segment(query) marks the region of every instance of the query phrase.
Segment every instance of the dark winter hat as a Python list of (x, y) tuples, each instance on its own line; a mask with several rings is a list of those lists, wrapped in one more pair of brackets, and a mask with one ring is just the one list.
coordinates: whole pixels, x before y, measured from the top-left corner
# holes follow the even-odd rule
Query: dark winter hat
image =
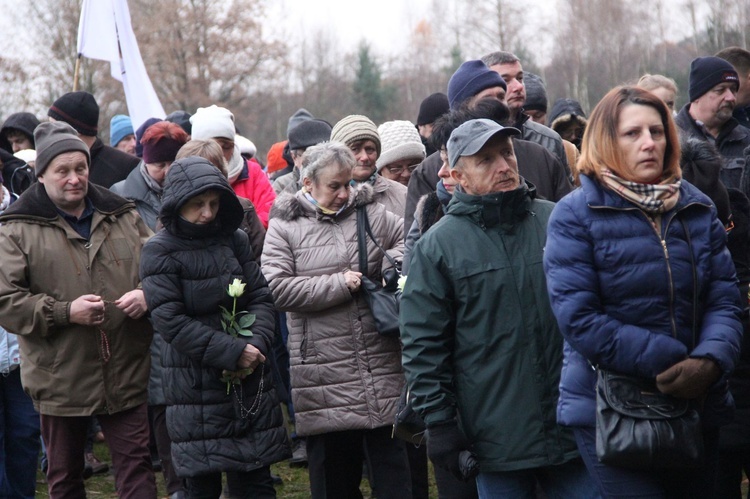
[(332, 127), (328, 122), (318, 119), (311, 119), (302, 122), (290, 130), (288, 139), (290, 149), (304, 149), (322, 142), (330, 141)]
[(191, 114), (182, 110), (178, 110), (173, 112), (166, 116), (165, 121), (167, 121), (178, 124), (189, 136), (192, 132), (192, 125), (190, 121)]
[(433, 123), (441, 116), (449, 111), (450, 107), (447, 96), (443, 93), (440, 92), (432, 94), (423, 100), (420, 105), (419, 112), (416, 124), (419, 126)]
[(448, 97), (451, 111), (457, 109), (463, 102), (484, 90), (488, 88), (499, 86), (507, 91), (507, 86), (505, 82), (499, 74), (488, 67), (480, 60), (471, 60), (463, 63), (450, 78), (448, 85)]
[(152, 125), (162, 120), (158, 118), (152, 117), (145, 121), (135, 132), (136, 140), (135, 152), (137, 157), (142, 158), (143, 154), (143, 145), (141, 144), (141, 140), (146, 130)]
[(531, 73), (525, 73), (523, 81), (526, 91), (526, 100), (523, 107), (526, 110), (535, 110), (547, 112), (548, 106), (548, 101), (546, 91), (543, 80), (538, 75)]
[(480, 151), (485, 144), (493, 137), (497, 135), (507, 136), (518, 135), (521, 133), (518, 129), (510, 127), (504, 127), (492, 120), (486, 119), (474, 119), (466, 122), (461, 125), (452, 132), (446, 146), (449, 159), (450, 168), (455, 168), (458, 159), (462, 156), (470, 156), (475, 154)]
[(58, 121), (62, 121), (71, 125), (79, 134), (89, 136), (96, 136), (98, 131), (99, 107), (93, 95), (87, 92), (80, 91), (66, 93), (56, 100), (48, 110), (48, 116)]
[(735, 88), (739, 89), (739, 79), (738, 74), (732, 65), (724, 59), (712, 56), (706, 57), (698, 57), (691, 62), (691, 66), (689, 78), (689, 98), (691, 102), (696, 100), (718, 84), (726, 82), (731, 82), (735, 84)]
[(28, 136), (33, 145), (34, 130), (40, 123), (36, 116), (28, 112), (18, 112), (10, 115), (5, 121), (0, 129), (0, 148), (12, 153), (12, 148), (9, 141), (5, 135), (9, 130), (17, 130)]
[(330, 140), (343, 143), (348, 147), (355, 142), (362, 140), (372, 140), (376, 146), (378, 157), (381, 153), (381, 141), (375, 124), (368, 118), (362, 115), (349, 115), (337, 122), (332, 129)]
[(35, 172), (37, 177), (42, 175), (44, 171), (54, 158), (63, 153), (73, 151), (79, 151), (84, 153), (88, 164), (90, 165), (90, 155), (89, 150), (85, 143), (78, 136), (77, 131), (66, 122), (46, 122), (42, 123), (35, 129), (34, 134), (37, 152), (35, 168)]
[(287, 135), (288, 138), (290, 131), (303, 122), (309, 120), (314, 119), (314, 116), (310, 112), (303, 108), (299, 108), (288, 120)]

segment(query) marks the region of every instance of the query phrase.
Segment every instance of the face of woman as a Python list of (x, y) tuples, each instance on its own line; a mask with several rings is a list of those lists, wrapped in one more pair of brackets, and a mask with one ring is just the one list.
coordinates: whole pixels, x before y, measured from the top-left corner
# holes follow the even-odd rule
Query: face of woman
[(444, 146), (440, 151), (440, 156), (442, 163), (440, 170), (438, 172), (438, 176), (442, 181), (443, 185), (448, 193), (453, 194), (455, 188), (456, 182), (451, 176), (449, 162), (446, 148)]
[(343, 207), (348, 202), (350, 191), (350, 182), (352, 178), (351, 169), (335, 164), (324, 168), (320, 172), (317, 182), (313, 182), (306, 178), (304, 182), (311, 196), (316, 200), (320, 207), (328, 210), (337, 211)]
[(214, 190), (210, 190), (191, 198), (180, 208), (180, 215), (187, 221), (194, 224), (207, 224), (212, 222), (216, 217), (218, 213), (220, 202), (220, 193)]
[(621, 151), (627, 175), (627, 180), (643, 183), (651, 183), (658, 180), (663, 172), (664, 159), (667, 142), (665, 128), (660, 115), (654, 108), (645, 105), (631, 104), (622, 108), (617, 129), (617, 142)]
[(171, 165), (171, 162), (160, 162), (156, 163), (147, 163), (146, 167), (148, 174), (158, 185), (162, 186)]
[(650, 91), (662, 100), (673, 113), (675, 109), (675, 102), (676, 96), (674, 91), (668, 88), (664, 87), (659, 87)]

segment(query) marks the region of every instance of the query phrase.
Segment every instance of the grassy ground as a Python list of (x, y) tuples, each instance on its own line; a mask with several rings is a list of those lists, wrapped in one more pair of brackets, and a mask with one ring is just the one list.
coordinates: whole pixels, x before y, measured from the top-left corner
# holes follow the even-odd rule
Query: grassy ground
[[(306, 468), (290, 468), (286, 461), (272, 466), (272, 472), (282, 478), (283, 484), (276, 487), (279, 499), (306, 499), (310, 497), (308, 472)], [(86, 480), (86, 486), (87, 496), (91, 498), (116, 498), (114, 479), (112, 472), (94, 476)], [(48, 498), (47, 484), (40, 470), (37, 475), (37, 498)], [(99, 459), (105, 462), (110, 462), (108, 450), (105, 444), (95, 444), (94, 452)], [(167, 496), (162, 473), (157, 473), (156, 475), (159, 498), (166, 498)], [(363, 480), (361, 488), (366, 499), (370, 497), (370, 492), (367, 481)]]

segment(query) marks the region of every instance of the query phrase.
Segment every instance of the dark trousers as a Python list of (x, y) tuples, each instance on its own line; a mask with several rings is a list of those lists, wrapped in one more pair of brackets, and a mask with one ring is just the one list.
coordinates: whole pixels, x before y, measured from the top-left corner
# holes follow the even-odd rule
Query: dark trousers
[(183, 490), (183, 482), (176, 474), (172, 463), (171, 446), (171, 440), (168, 433), (166, 422), (166, 405), (150, 406), (152, 415), (152, 429), (159, 458), (161, 460), (162, 470), (168, 494), (172, 494), (179, 491)]
[[(270, 472), (270, 467), (266, 466), (249, 472), (227, 472), (227, 486), (232, 492), (228, 499), (262, 499), (275, 498), (276, 494)], [(192, 477), (185, 478), (185, 488), (190, 499), (218, 499), (222, 493), (222, 476), (220, 472)]]
[[(715, 487), (715, 491), (713, 497), (717, 499), (741, 499), (742, 495), (741, 490), (741, 483), (743, 479), (743, 470), (746, 475), (750, 476), (750, 447), (740, 448), (729, 450), (722, 449), (719, 454)], [(747, 499), (750, 499), (750, 491), (748, 491)]]
[(0, 464), (0, 498), (27, 498), (31, 499), (35, 497), (37, 460), (40, 447), (40, 436), (39, 415), (35, 410), (31, 398), (24, 392), (20, 378), (20, 369), (15, 369), (9, 373), (0, 375)]
[(407, 453), (410, 470), (410, 474), (412, 487), (412, 499), (429, 499), (428, 466), (428, 461), (426, 451), (426, 445), (422, 445), (417, 447), (412, 444), (407, 442), (405, 446)]
[[(110, 451), (115, 473), (115, 481), (119, 499), (147, 499), (156, 497), (156, 486), (148, 447), (149, 435), (146, 403), (134, 408), (114, 414), (101, 414), (97, 415)], [(41, 427), (48, 454), (48, 464), (47, 479), (51, 498), (77, 499), (86, 497), (83, 478), (85, 441), (90, 417), (68, 417), (41, 415)]]
[(462, 481), (457, 478), (449, 471), (438, 466), (433, 467), (439, 499), (478, 499), (477, 485), (475, 480), (470, 480), (466, 482)]
[(359, 488), (362, 476), (363, 461), (366, 451), (369, 470), (372, 477), (371, 485), (375, 496), (381, 499), (411, 499), (411, 483), (408, 460), (404, 442), (398, 439), (391, 438), (391, 427), (384, 427), (371, 430), (353, 430), (329, 433), (307, 437), (308, 468), (310, 479), (311, 495), (312, 499), (361, 499), (362, 495)]
[(704, 432), (705, 465), (697, 468), (634, 470), (602, 464), (598, 460), (596, 453), (595, 427), (577, 427), (573, 429), (577, 445), (587, 469), (603, 497), (612, 498), (686, 499), (703, 499), (711, 497), (718, 456), (718, 431)]

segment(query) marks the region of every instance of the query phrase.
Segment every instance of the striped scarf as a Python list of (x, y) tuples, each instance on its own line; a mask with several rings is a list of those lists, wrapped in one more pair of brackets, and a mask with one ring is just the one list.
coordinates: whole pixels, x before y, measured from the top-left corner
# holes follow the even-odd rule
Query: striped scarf
[(607, 169), (603, 169), (602, 174), (604, 185), (625, 199), (631, 202), (644, 211), (650, 214), (662, 214), (673, 208), (678, 203), (681, 179), (674, 175), (664, 178), (657, 184), (645, 184), (624, 180)]

